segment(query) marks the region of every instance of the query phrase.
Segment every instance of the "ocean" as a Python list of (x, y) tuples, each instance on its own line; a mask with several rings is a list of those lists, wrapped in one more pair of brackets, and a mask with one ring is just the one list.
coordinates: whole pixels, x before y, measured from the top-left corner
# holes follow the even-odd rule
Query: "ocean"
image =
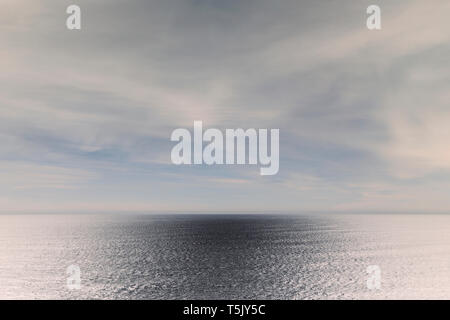
[[(0, 215), (0, 299), (450, 299), (450, 215), (378, 214), (329, 214), (293, 215), (275, 214), (178, 214), (147, 215), (143, 214), (72, 214)], [(79, 268), (79, 288), (68, 287), (68, 269)], [(379, 271), (374, 275), (367, 269)]]

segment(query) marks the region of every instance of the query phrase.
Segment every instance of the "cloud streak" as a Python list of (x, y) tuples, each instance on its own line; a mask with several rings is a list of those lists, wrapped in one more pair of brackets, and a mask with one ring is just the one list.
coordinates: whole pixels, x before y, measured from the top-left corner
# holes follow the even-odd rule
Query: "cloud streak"
[[(79, 1), (84, 21), (80, 33), (65, 30), (65, 9), (70, 2), (6, 0), (0, 6), (0, 160), (6, 176), (1, 182), (3, 210), (112, 210), (116, 209), (163, 210), (400, 210), (417, 209), (435, 211), (450, 210), (445, 190), (450, 191), (447, 181), (450, 177), (449, 131), (450, 23), (446, 16), (450, 5), (446, 0), (396, 2), (379, 0), (382, 11), (382, 31), (372, 32), (365, 28), (365, 9), (370, 2), (336, 1), (195, 1)], [(170, 164), (170, 133), (177, 127), (191, 128), (194, 120), (201, 120), (206, 127), (229, 128), (280, 128), (280, 174), (262, 180), (256, 167), (177, 167)]]

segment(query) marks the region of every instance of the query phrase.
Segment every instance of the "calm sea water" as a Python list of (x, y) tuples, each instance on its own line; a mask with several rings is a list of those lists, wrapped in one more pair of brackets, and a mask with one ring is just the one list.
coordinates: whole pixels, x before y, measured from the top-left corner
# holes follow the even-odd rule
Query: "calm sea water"
[[(0, 298), (5, 299), (290, 299), (337, 299), (450, 298), (450, 215), (343, 215), (323, 214), (291, 216), (269, 215), (108, 215), (0, 215)], [(366, 283), (368, 276), (365, 269), (370, 265), (378, 265), (381, 271), (381, 289), (369, 290)], [(78, 265), (81, 271), (81, 289), (68, 290), (66, 268), (71, 265)]]

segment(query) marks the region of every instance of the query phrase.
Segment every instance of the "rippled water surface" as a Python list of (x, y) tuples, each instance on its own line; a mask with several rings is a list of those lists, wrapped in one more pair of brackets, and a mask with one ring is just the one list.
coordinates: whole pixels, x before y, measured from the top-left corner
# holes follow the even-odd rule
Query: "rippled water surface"
[[(0, 215), (0, 298), (7, 299), (264, 299), (337, 299), (450, 298), (450, 215), (344, 215), (322, 214), (289, 216), (281, 215), (107, 215)], [(66, 268), (71, 265), (78, 265), (81, 271), (81, 290), (68, 290), (66, 283), (67, 279)], [(366, 283), (368, 276), (366, 270), (369, 265), (378, 265), (381, 271), (381, 289), (369, 290)]]

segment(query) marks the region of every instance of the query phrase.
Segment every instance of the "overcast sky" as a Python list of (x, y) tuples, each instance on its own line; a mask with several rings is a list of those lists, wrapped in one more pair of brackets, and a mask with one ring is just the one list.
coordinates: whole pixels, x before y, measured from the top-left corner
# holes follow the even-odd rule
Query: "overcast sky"
[[(450, 211), (450, 0), (421, 1), (379, 0), (364, 1), (185, 0), (181, 1), (107, 0), (88, 1), (0, 0), (0, 212), (34, 211), (189, 210), (406, 211)], [(171, 132), (178, 127), (192, 128), (194, 120), (202, 120), (204, 127), (227, 128), (280, 128), (280, 172), (274, 176), (260, 176), (258, 166), (176, 166), (170, 163)], [(366, 7), (377, 3), (382, 9), (382, 31), (369, 31), (366, 27)], [(71, 4), (80, 5), (82, 12), (82, 31), (66, 30), (66, 7)]]

